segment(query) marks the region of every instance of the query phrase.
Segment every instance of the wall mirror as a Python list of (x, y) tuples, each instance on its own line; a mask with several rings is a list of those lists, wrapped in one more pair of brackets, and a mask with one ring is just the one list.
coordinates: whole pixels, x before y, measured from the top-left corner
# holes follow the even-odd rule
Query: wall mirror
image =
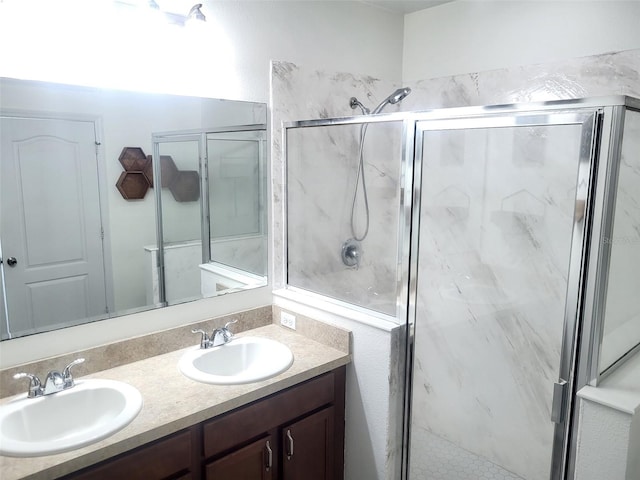
[(0, 82), (0, 293), (1, 331), (2, 340), (267, 285), (266, 105), (259, 103), (122, 91), (2, 78)]

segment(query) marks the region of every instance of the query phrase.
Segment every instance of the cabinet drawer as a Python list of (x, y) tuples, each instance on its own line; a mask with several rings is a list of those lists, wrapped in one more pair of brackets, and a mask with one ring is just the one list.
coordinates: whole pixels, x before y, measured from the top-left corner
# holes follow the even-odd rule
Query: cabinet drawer
[(333, 371), (283, 392), (276, 394), (245, 407), (240, 408), (204, 424), (204, 451), (205, 457), (210, 457), (237, 446), (270, 430), (325, 405), (333, 403), (335, 394), (334, 388), (335, 382), (335, 375)]
[[(193, 443), (192, 430), (190, 429), (175, 434), (167, 438), (145, 446), (140, 447), (132, 452), (105, 461), (97, 466), (86, 469), (78, 473), (65, 478), (69, 480), (111, 480), (115, 479), (144, 480), (164, 479), (191, 468)], [(190, 478), (187, 474), (186, 478)]]

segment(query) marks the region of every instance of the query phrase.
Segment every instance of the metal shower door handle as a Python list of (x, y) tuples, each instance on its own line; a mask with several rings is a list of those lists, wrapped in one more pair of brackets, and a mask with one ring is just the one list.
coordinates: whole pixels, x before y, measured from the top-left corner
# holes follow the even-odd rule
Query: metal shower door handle
[(560, 379), (559, 381), (554, 383), (552, 404), (551, 415), (551, 421), (557, 424), (561, 424), (564, 420), (564, 411), (566, 395), (566, 390), (568, 385), (566, 380)]

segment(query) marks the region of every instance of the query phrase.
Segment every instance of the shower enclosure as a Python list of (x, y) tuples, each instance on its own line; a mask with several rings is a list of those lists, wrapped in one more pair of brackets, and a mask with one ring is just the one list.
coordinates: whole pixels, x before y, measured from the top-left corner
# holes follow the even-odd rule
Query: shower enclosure
[[(631, 290), (640, 277), (640, 102), (627, 96), (507, 106), (479, 107), (295, 122), (285, 125), (287, 184), (287, 288), (315, 293), (318, 298), (366, 309), (407, 326), (405, 430), (402, 477), (413, 480), (514, 479), (535, 480), (572, 478), (571, 452), (575, 445), (574, 397), (577, 389), (604, 376), (640, 348), (640, 302)], [(364, 160), (369, 192), (370, 228), (358, 265), (349, 267), (341, 260), (341, 247), (350, 235), (350, 200), (357, 173), (359, 132), (367, 124)]]
[(172, 304), (266, 284), (267, 261), (266, 210), (264, 200), (266, 196), (266, 125), (257, 124), (196, 131), (155, 133), (152, 138), (154, 157), (161, 161), (154, 163), (154, 180), (163, 187), (156, 189), (157, 229), (157, 246), (148, 248), (152, 256), (152, 285), (148, 285), (148, 295), (153, 296), (153, 303)]

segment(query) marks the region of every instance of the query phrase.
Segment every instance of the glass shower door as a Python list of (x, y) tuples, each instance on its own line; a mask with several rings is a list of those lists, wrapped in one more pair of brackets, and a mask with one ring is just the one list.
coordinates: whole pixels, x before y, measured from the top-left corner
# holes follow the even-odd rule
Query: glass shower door
[(568, 427), (559, 407), (567, 408), (571, 397), (562, 388), (563, 380), (569, 380), (574, 349), (564, 347), (567, 338), (572, 338), (576, 322), (586, 199), (591, 175), (590, 155), (596, 116), (593, 112), (579, 113), (552, 113), (418, 122), (416, 132), (416, 182), (420, 187), (418, 258), (414, 266), (417, 277), (410, 426), (409, 479), (414, 480), (518, 479), (540, 480), (559, 477)]
[(160, 204), (158, 220), (161, 228), (158, 233), (160, 249), (155, 255), (162, 255), (163, 271), (154, 277), (158, 284), (152, 286), (160, 301), (170, 305), (201, 298), (201, 282), (199, 265), (203, 262), (202, 243), (201, 178), (200, 159), (202, 155), (201, 134), (154, 136), (154, 159), (159, 158), (160, 162), (154, 180), (162, 185), (153, 185), (159, 192), (159, 200)]

